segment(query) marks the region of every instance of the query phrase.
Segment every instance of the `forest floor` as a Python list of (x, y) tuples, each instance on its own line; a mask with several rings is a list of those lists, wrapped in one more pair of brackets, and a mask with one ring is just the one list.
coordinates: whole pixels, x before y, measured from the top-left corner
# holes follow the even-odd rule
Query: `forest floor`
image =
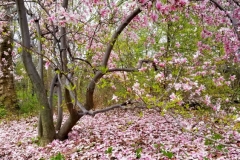
[(227, 160), (235, 160), (240, 159), (240, 132), (235, 128), (239, 128), (240, 124), (237, 120), (228, 122), (225, 118), (214, 117), (218, 114), (208, 114), (204, 115), (196, 114), (193, 110), (190, 116), (184, 116), (176, 115), (169, 113), (161, 114), (157, 111), (152, 109), (146, 110), (141, 109), (129, 110), (123, 110), (118, 109), (105, 113), (101, 113), (94, 116), (83, 116), (69, 134), (69, 138), (64, 141), (55, 140), (45, 147), (38, 146), (37, 131), (37, 117), (31, 117), (19, 120), (5, 121), (0, 122), (0, 159), (5, 160), (26, 160), (51, 159), (56, 160), (63, 155), (65, 159), (100, 160), (112, 160), (116, 159), (123, 160), (133, 160), (137, 159), (146, 160), (159, 160), (163, 159), (182, 160), (191, 160), (198, 159), (206, 160), (210, 159)]

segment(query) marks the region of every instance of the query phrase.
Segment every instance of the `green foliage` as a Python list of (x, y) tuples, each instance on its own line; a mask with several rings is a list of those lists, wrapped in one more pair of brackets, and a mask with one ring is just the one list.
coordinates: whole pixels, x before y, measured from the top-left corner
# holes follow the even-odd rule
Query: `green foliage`
[(106, 151), (105, 149), (105, 153), (108, 154), (112, 154), (113, 148), (114, 147), (108, 147)]
[(174, 157), (174, 153), (170, 151), (168, 151), (165, 149), (163, 144), (154, 144), (154, 146), (157, 150), (158, 151), (159, 151), (165, 156), (170, 159)]
[(222, 150), (226, 147), (224, 145), (220, 144), (216, 146), (216, 149), (220, 151), (224, 151)]
[(138, 159), (142, 158), (141, 157), (142, 148), (138, 148), (136, 151), (136, 158)]
[(223, 152), (228, 152), (228, 150), (223, 148), (227, 147), (226, 146), (222, 144), (218, 144), (218, 142), (216, 141), (223, 139), (224, 137), (220, 134), (216, 133), (212, 133), (211, 137), (209, 138), (205, 138), (205, 143), (203, 144), (210, 146), (212, 147), (210, 148), (212, 148), (214, 152), (220, 152), (218, 151)]
[(37, 144), (39, 147), (40, 144), (39, 137), (33, 137), (32, 139), (31, 137), (31, 142)]
[(37, 113), (39, 108), (39, 104), (35, 94), (33, 96), (32, 93), (29, 91), (19, 90), (17, 91), (17, 95), (19, 102), (20, 110), (20, 114), (33, 114)]
[[(211, 145), (215, 144), (216, 139), (217, 140), (219, 140), (223, 138), (222, 135), (221, 135), (217, 133), (212, 133), (211, 137), (210, 138), (206, 138), (205, 141), (205, 145)], [(213, 141), (214, 139), (215, 141)]]
[(168, 158), (170, 158), (170, 159), (174, 156), (173, 152), (168, 151), (164, 150), (161, 150), (161, 153)]
[(64, 154), (63, 156), (60, 152), (55, 156), (50, 158), (50, 160), (65, 160)]
[(101, 66), (97, 68), (104, 74), (107, 72), (108, 68), (106, 67)]
[(209, 139), (205, 139), (205, 143), (203, 144), (208, 145), (212, 145), (213, 143), (213, 141)]
[(0, 104), (0, 119), (5, 117), (7, 114), (7, 112), (5, 108), (3, 108)]
[(212, 135), (212, 139), (217, 140), (224, 138), (222, 136), (222, 135), (215, 133)]
[(139, 117), (143, 117), (144, 115), (144, 114), (141, 110), (139, 113)]
[(216, 133), (212, 133), (211, 137), (210, 138), (206, 138), (205, 141), (205, 145), (212, 145), (216, 142), (212, 140), (219, 140), (223, 138), (222, 135)]

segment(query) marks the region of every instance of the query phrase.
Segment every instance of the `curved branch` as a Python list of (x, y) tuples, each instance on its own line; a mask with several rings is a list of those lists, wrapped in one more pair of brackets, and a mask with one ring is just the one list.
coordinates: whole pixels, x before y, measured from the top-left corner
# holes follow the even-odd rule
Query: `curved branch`
[(140, 10), (142, 9), (138, 8), (135, 10), (127, 17), (126, 18), (122, 23), (117, 29), (113, 35), (109, 43), (105, 52), (105, 54), (102, 61), (102, 66), (106, 67), (110, 56), (110, 54), (116, 41), (118, 37), (126, 27), (132, 20), (135, 17), (142, 11)]
[[(135, 17), (142, 11), (140, 10), (142, 9), (138, 8), (135, 10), (128, 16), (126, 18), (117, 29), (113, 35), (109, 43), (108, 44), (107, 48), (105, 52), (105, 54), (102, 60), (102, 66), (106, 68), (107, 66), (108, 61), (112, 50), (115, 43), (118, 37), (126, 27), (133, 19)], [(85, 108), (88, 110), (92, 109), (94, 104), (93, 103), (93, 95), (95, 88), (97, 82), (101, 79), (104, 74), (100, 71), (97, 71), (95, 74), (94, 78), (92, 79), (87, 88), (86, 97), (86, 101)]]
[(80, 117), (81, 116), (86, 115), (91, 115), (93, 116), (97, 114), (97, 113), (101, 113), (105, 112), (118, 108), (125, 108), (123, 107), (131, 104), (137, 103), (139, 102), (129, 100), (125, 102), (120, 104), (116, 104), (106, 108), (94, 111), (86, 111), (85, 113), (83, 112), (79, 112)]
[(152, 60), (140, 60), (138, 64), (137, 69), (140, 69), (141, 68), (143, 63), (152, 63), (152, 65), (155, 71), (159, 70), (158, 69), (156, 63)]

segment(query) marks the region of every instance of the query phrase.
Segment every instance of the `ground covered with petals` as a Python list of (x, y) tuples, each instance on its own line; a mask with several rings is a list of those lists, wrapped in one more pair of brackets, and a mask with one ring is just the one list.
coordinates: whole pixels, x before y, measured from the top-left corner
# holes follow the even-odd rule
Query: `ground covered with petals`
[(226, 159), (237, 160), (240, 156), (240, 135), (238, 131), (234, 129), (233, 125), (237, 125), (238, 122), (230, 124), (220, 123), (215, 120), (213, 121), (209, 118), (198, 116), (192, 116), (192, 118), (184, 118), (181, 116), (171, 116), (171, 114), (161, 114), (155, 110), (116, 110), (105, 113), (98, 114), (93, 117), (89, 116), (83, 116), (77, 124), (69, 134), (69, 138), (64, 141), (55, 140), (50, 144), (45, 147), (38, 146), (37, 133), (37, 117), (7, 122), (3, 120), (0, 124), (0, 159), (6, 160), (13, 159), (25, 159), (29, 160), (34, 159), (49, 159), (61, 153), (67, 159), (100, 159), (105, 160), (124, 159), (129, 160), (140, 159), (145, 160), (174, 159), (207, 159)]

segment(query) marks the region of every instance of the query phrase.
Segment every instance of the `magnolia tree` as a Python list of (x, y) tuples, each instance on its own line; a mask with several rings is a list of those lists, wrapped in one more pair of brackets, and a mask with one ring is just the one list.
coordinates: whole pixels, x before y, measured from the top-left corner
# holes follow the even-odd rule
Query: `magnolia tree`
[(13, 67), (12, 62), (13, 64), (12, 57), (12, 48), (13, 48), (11, 44), (12, 40), (12, 29), (10, 29), (10, 27), (12, 23), (11, 8), (8, 6), (2, 6), (1, 9), (0, 13), (1, 17), (0, 22), (0, 31), (1, 35), (0, 40), (0, 98), (0, 106), (5, 108), (0, 108), (4, 111), (5, 109), (13, 111), (15, 111), (15, 110), (17, 106), (17, 102), (15, 89), (13, 81)]
[[(209, 107), (216, 111), (220, 111), (221, 107), (225, 106), (237, 97), (238, 89), (236, 82), (237, 72), (228, 72), (223, 68), (236, 67), (239, 60), (239, 44), (240, 4), (235, 0), (156, 0), (120, 1), (110, 0), (105, 1), (93, 0), (88, 1), (64, 0), (28, 1), (18, 0), (12, 6), (16, 4), (21, 35), (21, 42), (16, 41), (15, 45), (21, 53), (25, 68), (34, 86), (40, 105), (40, 111), (38, 129), (38, 133), (42, 146), (56, 139), (65, 140), (71, 129), (84, 114), (93, 115), (116, 108), (120, 108), (136, 102), (142, 102), (137, 106), (150, 107), (159, 107), (163, 112), (172, 107), (183, 106), (192, 103), (196, 103), (201, 106)], [(53, 117), (53, 92), (55, 87), (58, 92), (58, 109), (56, 126)], [(51, 70), (54, 75), (49, 89), (44, 83), (44, 73), (46, 69)], [(110, 107), (98, 109), (96, 101), (97, 97), (108, 98), (107, 103)], [(65, 105), (69, 113), (69, 117), (62, 125), (62, 109)], [(37, 57), (39, 61), (36, 66), (32, 59)], [(4, 5), (10, 5), (9, 1)]]

